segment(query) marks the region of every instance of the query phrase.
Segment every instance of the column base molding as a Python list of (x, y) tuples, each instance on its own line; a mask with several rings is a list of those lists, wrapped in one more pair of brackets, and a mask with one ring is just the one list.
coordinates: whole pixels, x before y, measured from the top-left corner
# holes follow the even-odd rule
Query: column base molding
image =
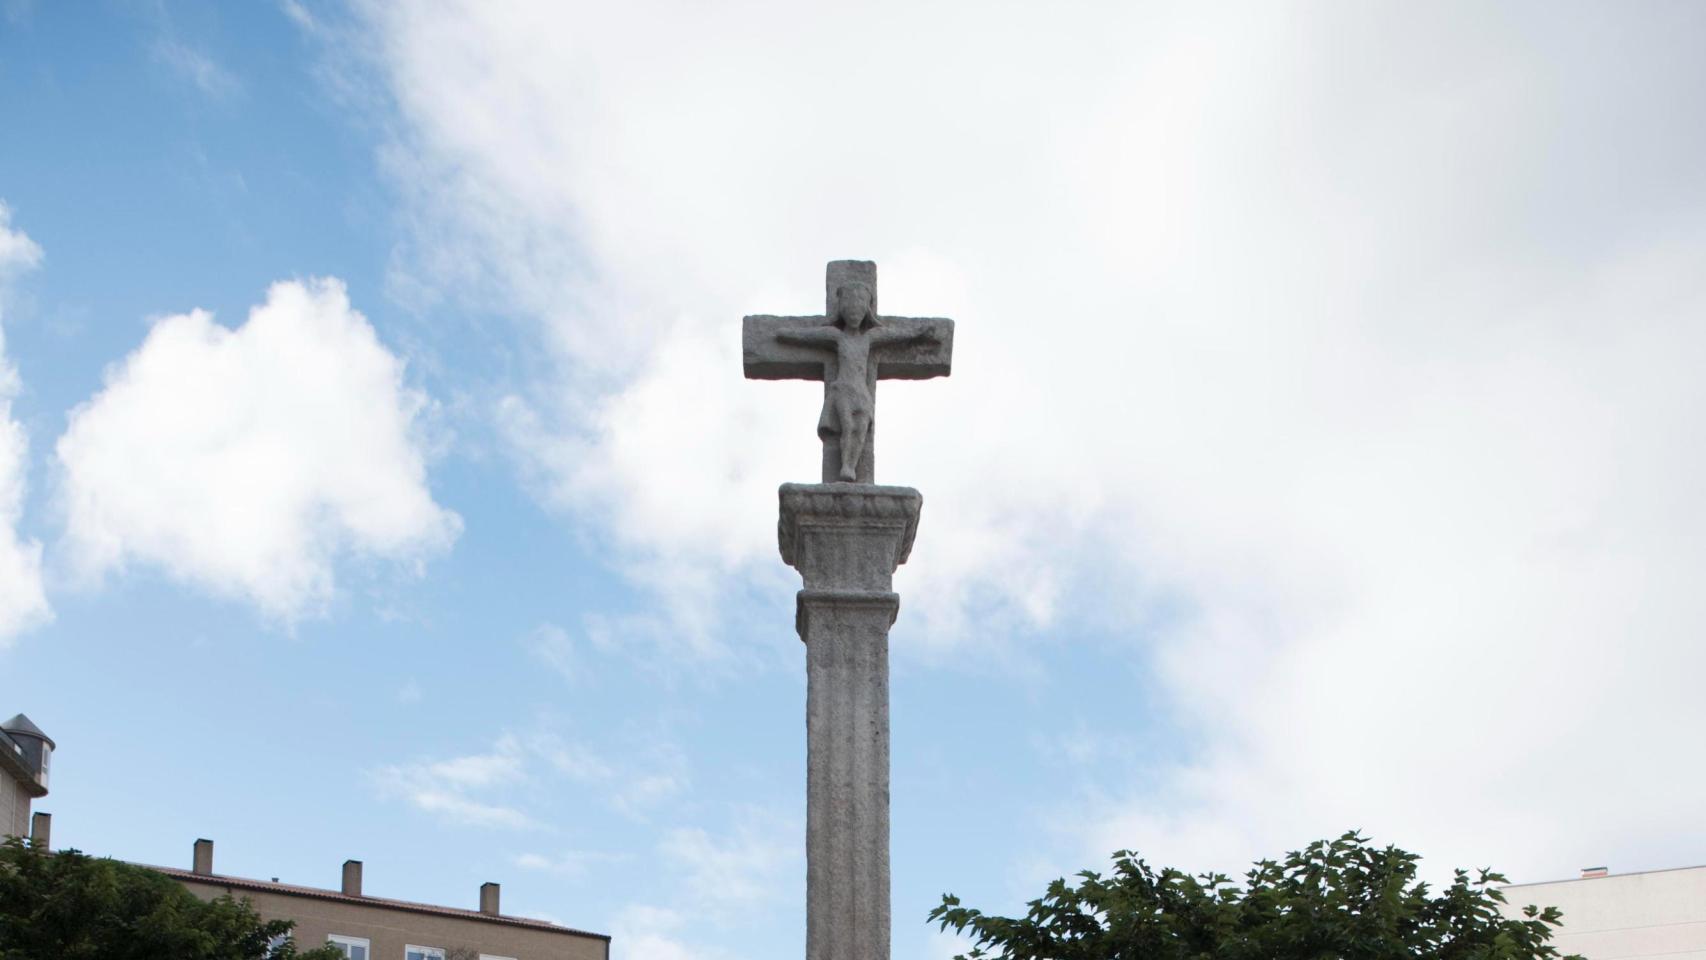
[(892, 626), (898, 614), (899, 602), (899, 593), (881, 591), (804, 589), (797, 592), (796, 613), (796, 630), (802, 641), (806, 642), (809, 626), (807, 618), (812, 611), (835, 612), (854, 610), (872, 610), (886, 613), (886, 626)]

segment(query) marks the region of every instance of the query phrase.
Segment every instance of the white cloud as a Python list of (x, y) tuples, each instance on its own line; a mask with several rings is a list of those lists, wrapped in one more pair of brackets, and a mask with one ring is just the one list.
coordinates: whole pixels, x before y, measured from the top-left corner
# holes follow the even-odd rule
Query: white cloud
[(803, 825), (769, 811), (747, 811), (724, 835), (715, 835), (700, 827), (685, 827), (669, 830), (660, 843), (660, 855), (683, 879), (695, 916), (733, 917), (750, 914), (786, 895), (784, 887), (796, 878), (790, 868), (802, 865), (803, 851), (798, 838), (804, 835)]
[(175, 39), (165, 37), (156, 42), (153, 49), (155, 58), (169, 67), (191, 83), (205, 95), (216, 100), (228, 99), (241, 91), (241, 85), (235, 76), (205, 53)]
[[(953, 379), (881, 389), (880, 478), (921, 486), (928, 500), (914, 561), (902, 571), (904, 654), (992, 641), (1008, 626), (1054, 624), (1068, 611), (1143, 634), (1134, 646), (1202, 753), (1107, 796), (1082, 842), (1096, 853), (1134, 845), (1189, 866), (1245, 860), (1357, 824), (1438, 858), (1555, 872), (1612, 855), (1649, 866), (1684, 860), (1706, 771), (1679, 766), (1706, 714), (1690, 683), (1706, 665), (1706, 604), (1692, 574), (1706, 566), (1701, 410), (1705, 410), (1706, 216), (1695, 189), (1706, 145), (1686, 123), (1704, 66), (1688, 45), (1698, 13), (1580, 6), (1567, 17), (1459, 7), (970, 6), (878, 3), (843, 12), (770, 1), (703, 7), (565, 4), (546, 14), (488, 2), (369, 9), (408, 134), (394, 169), (417, 204), (416, 271), (537, 318), (569, 386), (518, 390), (505, 419), (553, 500), (609, 541), (679, 620), (701, 624), (743, 580), (775, 584), (774, 483), (815, 475), (814, 388), (739, 380), (736, 350), (740, 314), (815, 310), (823, 261), (849, 255), (879, 260), (885, 309), (959, 319)], [(1667, 790), (1630, 790), (1663, 769)]]
[(420, 768), (423, 778), (459, 789), (480, 789), (521, 779), (523, 774), (522, 753), (519, 741), (512, 736), (504, 736), (498, 741), (491, 753), (465, 756), (426, 764)]
[(579, 783), (596, 783), (610, 780), (618, 777), (615, 768), (598, 754), (582, 743), (566, 741), (553, 736), (543, 736), (536, 741), (535, 747), (557, 771)]
[(649, 811), (682, 793), (688, 785), (685, 775), (679, 770), (666, 769), (639, 774), (623, 781), (612, 801), (617, 809), (637, 818), (644, 818)]
[(41, 247), (23, 231), (12, 227), (10, 207), (0, 201), (0, 277), (37, 268), (43, 259)]
[(750, 809), (737, 814), (724, 830), (714, 832), (697, 826), (671, 828), (658, 842), (657, 857), (667, 868), (659, 874), (667, 880), (648, 893), (649, 901), (629, 904), (613, 920), (612, 931), (626, 958), (713, 960), (732, 955), (711, 944), (719, 938), (708, 934), (709, 928), (748, 930), (755, 916), (796, 913), (804, 907), (797, 881), (804, 872), (802, 845), (803, 823), (773, 810)]
[(513, 807), (476, 801), (452, 790), (421, 786), (409, 792), (409, 801), (420, 810), (439, 815), (452, 822), (464, 825), (521, 829), (537, 826), (536, 822)]
[(524, 853), (513, 857), (511, 861), (514, 865), (523, 869), (538, 870), (552, 870), (557, 868), (557, 862), (540, 854)]
[(619, 759), (613, 759), (579, 741), (567, 740), (554, 734), (542, 733), (531, 738), (528, 745), (556, 772), (577, 783), (596, 786), (611, 808), (634, 819), (643, 820), (662, 805), (682, 794), (689, 785), (686, 759), (673, 741), (651, 738), (627, 745)]
[(538, 827), (536, 821), (514, 806), (492, 801), (487, 792), (526, 780), (525, 755), (520, 740), (506, 734), (497, 740), (489, 752), (433, 761), (424, 761), (384, 766), (373, 772), (374, 780), (382, 795), (400, 797), (417, 809), (455, 823), (471, 826), (525, 829)]
[(404, 364), (383, 346), (364, 317), (351, 308), (341, 281), (276, 283), (245, 324), (233, 331), (199, 310), (158, 320), (138, 350), (108, 371), (103, 390), (74, 410), (56, 448), (64, 473), (67, 542), (75, 564), (92, 576), (135, 560), (159, 566), (180, 580), (251, 600), (271, 615), (289, 620), (322, 610), (334, 592), (334, 561), (342, 556), (391, 560), (414, 566), (449, 547), (460, 531), (460, 517), (435, 503), (428, 488), (420, 418), (428, 399), (404, 384)]
[(298, 0), (279, 0), (279, 6), (282, 13), (302, 30), (306, 32), (313, 32), (318, 30), (318, 23), (312, 13)]
[(634, 905), (624, 909), (615, 919), (612, 928), (613, 942), (620, 943), (623, 956), (632, 960), (721, 960), (729, 955), (721, 951), (705, 948), (686, 939), (690, 935), (688, 917), (677, 911), (650, 905)]
[(527, 641), (528, 648), (533, 655), (565, 680), (573, 683), (578, 680), (577, 658), (574, 643), (565, 630), (553, 624), (542, 624), (532, 632)]
[(567, 782), (577, 785), (576, 795), (592, 796), (616, 813), (643, 822), (683, 794), (689, 786), (686, 758), (673, 742), (653, 737), (626, 744), (620, 753), (608, 754), (542, 729), (523, 737), (508, 733), (499, 736), (489, 751), (436, 760), (424, 759), (376, 768), (372, 775), (381, 795), (402, 798), (417, 808), (459, 822), (477, 825), (537, 828), (542, 824), (518, 803), (520, 786)]
[(575, 877), (585, 876), (595, 867), (604, 868), (608, 865), (629, 859), (625, 854), (594, 851), (574, 850), (556, 854), (543, 854), (535, 852), (526, 852), (512, 856), (511, 863), (521, 869), (553, 873)]
[(39, 266), (43, 251), (26, 233), (11, 226), (9, 208), (0, 201), (0, 650), (9, 645), (21, 632), (50, 620), (52, 613), (43, 585), (40, 542), (19, 537), (18, 524), (22, 516), (29, 465), (27, 431), (12, 415), (12, 403), (22, 387), (18, 371), (5, 354), (4, 301), (11, 277)]

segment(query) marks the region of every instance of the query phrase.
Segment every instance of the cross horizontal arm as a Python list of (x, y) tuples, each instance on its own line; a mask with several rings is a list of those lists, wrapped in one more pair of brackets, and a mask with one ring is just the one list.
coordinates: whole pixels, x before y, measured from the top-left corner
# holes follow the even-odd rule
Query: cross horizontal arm
[[(833, 362), (833, 355), (820, 347), (782, 341), (779, 335), (826, 327), (829, 321), (823, 316), (795, 316), (749, 315), (743, 319), (743, 371), (747, 379), (785, 379), (824, 380), (826, 364)], [(874, 357), (879, 379), (926, 379), (950, 375), (954, 324), (947, 318), (884, 317), (879, 318), (884, 341)]]
[(822, 349), (781, 342), (778, 334), (826, 326), (829, 320), (823, 316), (794, 316), (750, 315), (743, 318), (743, 371), (747, 379), (789, 379), (824, 380), (826, 361), (832, 357)]
[(877, 357), (879, 379), (926, 379), (951, 375), (954, 322), (950, 319), (881, 316), (880, 329), (887, 340)]

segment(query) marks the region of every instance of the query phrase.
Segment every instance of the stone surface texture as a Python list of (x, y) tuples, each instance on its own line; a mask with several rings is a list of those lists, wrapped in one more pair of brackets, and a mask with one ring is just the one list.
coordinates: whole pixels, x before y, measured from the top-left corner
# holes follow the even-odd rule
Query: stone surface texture
[(890, 949), (888, 633), (898, 611), (898, 597), (892, 590), (892, 573), (908, 557), (923, 499), (917, 491), (902, 487), (836, 483), (817, 485), (786, 484), (780, 490), (779, 540), (783, 558), (801, 573), (804, 587), (797, 595), (796, 628), (807, 649), (808, 824), (807, 960), (887, 960)]
[(826, 391), (817, 429), (823, 443), (822, 484), (784, 484), (780, 489), (779, 547), (784, 561), (799, 571), (804, 585), (797, 595), (796, 628), (806, 647), (808, 681), (807, 960), (889, 960), (890, 936), (888, 632), (898, 614), (899, 599), (892, 589), (893, 572), (909, 558), (923, 501), (916, 489), (874, 484), (875, 389), (878, 379), (921, 379), (949, 375), (954, 325), (947, 319), (888, 317), (877, 314), (876, 264), (866, 261), (831, 261), (826, 272), (826, 313), (821, 316), (746, 316), (743, 325), (743, 367), (748, 379), (823, 379)]
[(824, 402), (817, 429), (823, 444), (822, 482), (874, 483), (875, 389), (879, 379), (926, 379), (950, 374), (954, 323), (949, 319), (881, 316), (877, 311), (876, 265), (870, 261), (831, 261), (826, 270), (826, 314), (817, 316), (748, 315), (743, 322), (743, 367), (746, 378), (822, 380), (825, 384)]

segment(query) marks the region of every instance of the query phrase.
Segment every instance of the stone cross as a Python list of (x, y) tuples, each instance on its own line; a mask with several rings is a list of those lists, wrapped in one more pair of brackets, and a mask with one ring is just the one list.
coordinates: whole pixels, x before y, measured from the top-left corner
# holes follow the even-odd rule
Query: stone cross
[(784, 561), (800, 572), (804, 586), (797, 594), (795, 627), (806, 647), (808, 776), (807, 791), (807, 960), (888, 960), (890, 949), (888, 633), (898, 612), (899, 597), (892, 589), (892, 574), (910, 555), (923, 500), (916, 489), (873, 484), (872, 443), (875, 383), (880, 378), (924, 378), (948, 375), (953, 331), (952, 321), (877, 316), (875, 264), (837, 260), (828, 266), (826, 315), (810, 317), (746, 316), (742, 340), (746, 377), (824, 379), (826, 396), (818, 428), (824, 443), (822, 484), (783, 484), (780, 490), (779, 545)]
[(923, 379), (949, 375), (951, 366), (953, 322), (945, 319), (878, 316), (876, 266), (872, 261), (830, 261), (826, 273), (826, 314), (821, 316), (746, 316), (743, 323), (743, 365), (746, 378), (824, 380), (824, 402), (817, 429), (823, 444), (822, 481), (874, 483), (875, 390), (878, 379)]

